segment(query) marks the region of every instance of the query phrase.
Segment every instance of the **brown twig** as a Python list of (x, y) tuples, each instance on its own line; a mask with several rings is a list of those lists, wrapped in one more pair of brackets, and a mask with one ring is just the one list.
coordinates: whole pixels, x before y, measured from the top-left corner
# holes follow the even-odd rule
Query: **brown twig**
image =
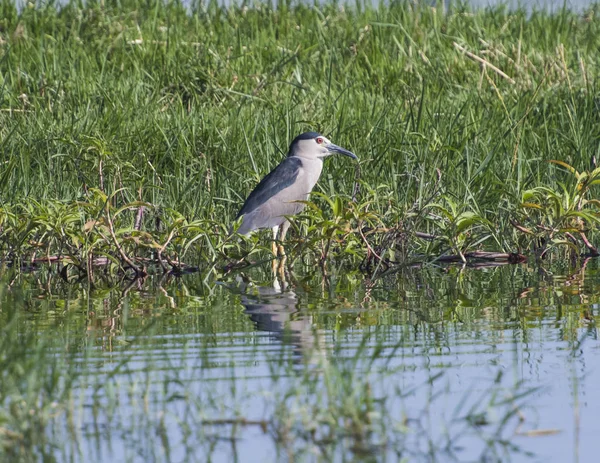
[(416, 237), (423, 239), (432, 241), (438, 238), (437, 236), (430, 234), (416, 231), (415, 234)]
[(162, 258), (162, 253), (168, 245), (173, 238), (175, 234), (175, 227), (170, 233), (166, 242), (158, 249), (157, 256), (159, 263), (165, 273), (168, 270)]
[(108, 228), (114, 243), (121, 256), (126, 263), (135, 271), (138, 276), (144, 276), (148, 274), (145, 271), (137, 266), (127, 255), (119, 243), (113, 228), (112, 219), (111, 220), (108, 204), (105, 210), (106, 210), (107, 218), (107, 222)]
[(586, 236), (584, 232), (580, 231), (579, 234), (587, 248), (590, 250), (592, 255), (595, 256), (599, 256), (600, 254), (595, 246), (593, 246)]
[(480, 251), (475, 251), (457, 255), (451, 255), (441, 256), (436, 259), (439, 262), (463, 262), (463, 258), (467, 261), (492, 262), (501, 263), (521, 263), (527, 260), (526, 256), (518, 253), (504, 253)]
[(378, 261), (381, 261), (381, 258), (375, 251), (368, 242), (364, 234), (363, 233), (362, 228), (359, 223), (358, 230), (360, 235), (368, 250), (368, 252), (376, 257)]
[(513, 227), (522, 232), (528, 234), (535, 234), (535, 233), (528, 229), (520, 225), (515, 221), (511, 219), (510, 222)]

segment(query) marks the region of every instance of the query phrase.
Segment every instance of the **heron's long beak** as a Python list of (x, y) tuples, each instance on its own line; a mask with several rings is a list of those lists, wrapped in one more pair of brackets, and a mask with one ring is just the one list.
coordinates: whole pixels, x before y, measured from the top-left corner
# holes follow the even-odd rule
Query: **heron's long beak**
[(327, 148), (329, 152), (333, 153), (337, 153), (345, 155), (354, 159), (354, 160), (358, 160), (357, 156), (353, 153), (337, 145), (331, 143), (331, 144), (326, 145)]

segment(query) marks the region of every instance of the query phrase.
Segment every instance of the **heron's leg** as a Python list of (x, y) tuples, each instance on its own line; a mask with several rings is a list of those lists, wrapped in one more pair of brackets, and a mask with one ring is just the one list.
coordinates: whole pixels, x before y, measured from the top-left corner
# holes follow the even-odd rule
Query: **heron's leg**
[(272, 228), (273, 233), (272, 250), (273, 254), (272, 267), (273, 274), (276, 275), (277, 269), (277, 260), (276, 262), (277, 254), (277, 242), (276, 244), (277, 237), (279, 230), (279, 226), (275, 226), (273, 227)]
[(285, 247), (284, 249), (283, 243), (285, 239), (286, 234), (290, 226), (290, 222), (286, 220), (281, 226), (280, 236), (279, 237), (280, 243), (278, 247), (280, 257), (281, 256), (285, 256)]
[(281, 280), (282, 282), (286, 283), (286, 278), (285, 274), (287, 257), (284, 253), (282, 256), (280, 260), (279, 259), (279, 264), (277, 268), (277, 274)]
[(279, 230), (280, 227), (279, 226), (276, 226), (272, 227), (273, 234), (272, 251), (275, 257), (277, 257), (277, 242), (276, 244), (277, 237)]

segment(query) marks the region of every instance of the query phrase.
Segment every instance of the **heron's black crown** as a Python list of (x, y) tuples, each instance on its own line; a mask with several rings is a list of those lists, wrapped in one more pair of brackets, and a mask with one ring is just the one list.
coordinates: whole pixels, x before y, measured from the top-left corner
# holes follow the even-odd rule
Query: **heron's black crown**
[(317, 132), (311, 131), (310, 132), (306, 132), (299, 135), (292, 141), (291, 145), (293, 145), (299, 141), (302, 140), (314, 139), (320, 136), (321, 136), (321, 134)]

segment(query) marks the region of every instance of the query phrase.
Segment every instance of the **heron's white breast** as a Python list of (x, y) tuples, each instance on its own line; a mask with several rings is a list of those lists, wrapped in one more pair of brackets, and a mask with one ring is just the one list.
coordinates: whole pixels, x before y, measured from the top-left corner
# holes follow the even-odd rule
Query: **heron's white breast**
[(300, 184), (301, 182), (303, 189), (303, 193), (308, 196), (318, 181), (322, 172), (323, 166), (323, 161), (320, 159), (311, 159), (301, 158), (302, 162), (302, 166), (299, 173), (298, 178)]

